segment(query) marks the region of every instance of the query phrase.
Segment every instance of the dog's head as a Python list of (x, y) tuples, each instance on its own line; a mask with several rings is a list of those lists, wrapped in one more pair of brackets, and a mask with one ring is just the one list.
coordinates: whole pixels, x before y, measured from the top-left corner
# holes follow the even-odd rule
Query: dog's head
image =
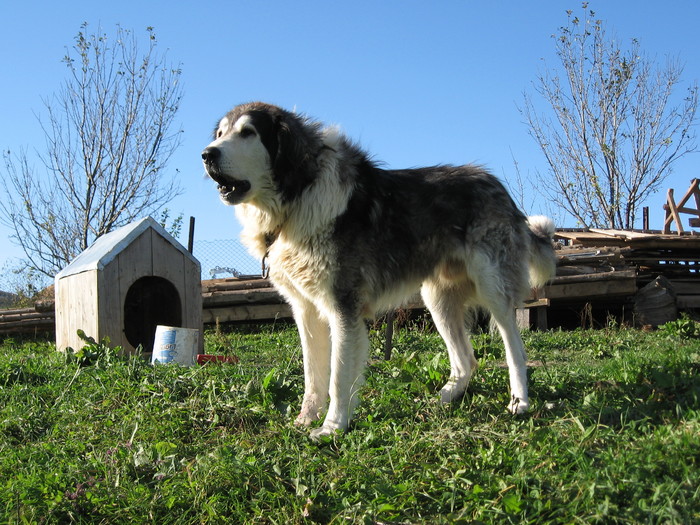
[(214, 131), (214, 140), (202, 151), (202, 158), (207, 173), (218, 185), (221, 199), (225, 204), (234, 205), (246, 202), (264, 201), (270, 198), (293, 199), (313, 180), (315, 157), (314, 152), (320, 148), (321, 141), (317, 125), (299, 116), (272, 105), (256, 102), (237, 106), (222, 118)]

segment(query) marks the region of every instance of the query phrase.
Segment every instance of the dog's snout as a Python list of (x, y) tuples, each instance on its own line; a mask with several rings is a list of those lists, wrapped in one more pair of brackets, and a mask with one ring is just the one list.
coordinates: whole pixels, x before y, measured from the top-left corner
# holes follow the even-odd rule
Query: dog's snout
[(216, 163), (220, 157), (221, 153), (219, 149), (215, 147), (206, 147), (202, 153), (202, 159), (205, 163), (209, 164)]

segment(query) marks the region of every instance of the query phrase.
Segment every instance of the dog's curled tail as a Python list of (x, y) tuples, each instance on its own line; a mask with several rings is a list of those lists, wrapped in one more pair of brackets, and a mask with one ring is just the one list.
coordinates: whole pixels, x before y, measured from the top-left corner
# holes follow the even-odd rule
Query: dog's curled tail
[(530, 216), (527, 220), (531, 236), (531, 240), (529, 257), (530, 279), (530, 283), (532, 287), (538, 287), (542, 286), (555, 275), (556, 267), (556, 260), (552, 243), (555, 230), (554, 222), (549, 218), (545, 216)]

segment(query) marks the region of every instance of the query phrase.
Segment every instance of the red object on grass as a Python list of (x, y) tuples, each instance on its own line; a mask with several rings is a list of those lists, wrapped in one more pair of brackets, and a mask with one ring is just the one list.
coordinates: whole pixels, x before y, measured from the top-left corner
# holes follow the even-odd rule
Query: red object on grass
[(213, 355), (207, 354), (197, 354), (197, 364), (202, 365), (209, 363), (238, 363), (239, 359), (234, 356)]

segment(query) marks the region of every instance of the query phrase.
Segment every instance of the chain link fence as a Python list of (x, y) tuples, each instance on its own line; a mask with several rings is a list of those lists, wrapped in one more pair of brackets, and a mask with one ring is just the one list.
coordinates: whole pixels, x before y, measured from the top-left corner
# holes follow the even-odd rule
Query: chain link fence
[(252, 257), (238, 239), (210, 240), (204, 240), (194, 241), (193, 254), (201, 263), (201, 280), (231, 277), (239, 277), (245, 275), (252, 275), (259, 276), (261, 272), (261, 261)]

